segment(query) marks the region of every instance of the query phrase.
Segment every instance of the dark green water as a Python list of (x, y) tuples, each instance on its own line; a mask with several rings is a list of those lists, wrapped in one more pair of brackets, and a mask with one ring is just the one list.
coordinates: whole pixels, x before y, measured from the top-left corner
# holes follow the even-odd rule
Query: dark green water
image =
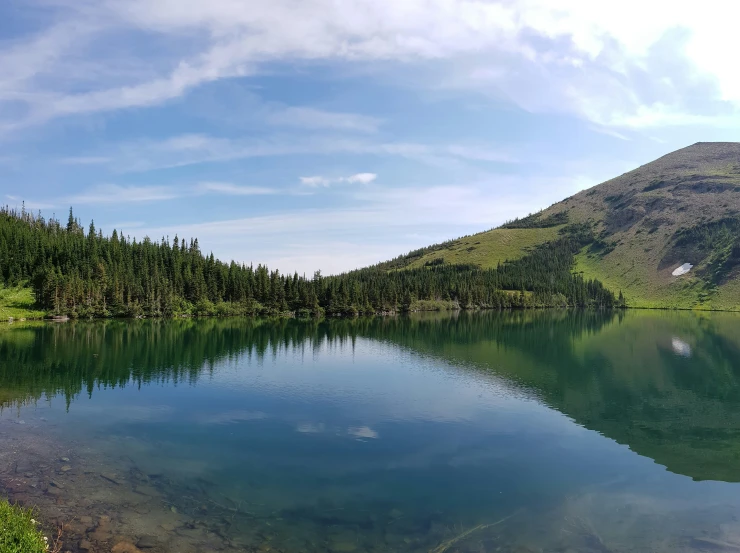
[(71, 547), (85, 539), (103, 551), (122, 536), (134, 541), (154, 535), (157, 551), (407, 551), (412, 552), (557, 551), (740, 551), (740, 317), (728, 314), (527, 312), (468, 314), (325, 322), (220, 320), (83, 323), (14, 327), (0, 331), (0, 482), (14, 498), (37, 504), (51, 516), (71, 520), (104, 514), (112, 519), (113, 529), (74, 523), (69, 528)]

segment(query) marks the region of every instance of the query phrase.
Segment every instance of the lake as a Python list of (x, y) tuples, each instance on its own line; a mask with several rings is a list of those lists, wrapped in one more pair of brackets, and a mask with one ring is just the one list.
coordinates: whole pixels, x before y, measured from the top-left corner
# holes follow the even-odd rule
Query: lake
[(77, 322), (4, 327), (0, 332), (0, 485), (11, 499), (38, 506), (46, 521), (65, 525), (65, 551), (135, 551), (129, 543), (153, 552), (248, 551), (271, 552), (506, 552), (739, 551), (740, 542), (740, 316), (720, 313), (528, 311), (442, 314), (332, 321), (210, 319), (206, 320)]

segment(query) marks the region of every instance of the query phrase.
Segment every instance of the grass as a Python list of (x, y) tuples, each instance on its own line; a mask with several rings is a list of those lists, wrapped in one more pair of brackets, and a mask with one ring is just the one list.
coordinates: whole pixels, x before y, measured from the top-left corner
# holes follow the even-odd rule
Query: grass
[(7, 320), (11, 318), (16, 320), (23, 319), (42, 319), (47, 314), (36, 307), (32, 289), (24, 286), (8, 287), (4, 287), (0, 284), (0, 321)]
[(714, 289), (709, 289), (703, 280), (695, 276), (695, 272), (679, 277), (675, 277), (657, 273), (655, 269), (656, 260), (645, 254), (638, 248), (618, 249), (604, 258), (590, 253), (585, 249), (577, 255), (575, 271), (583, 274), (584, 278), (599, 280), (609, 289), (617, 293), (622, 290), (630, 307), (654, 309), (682, 309), (740, 311), (740, 282), (736, 279)]
[(518, 259), (527, 253), (528, 249), (541, 243), (556, 239), (561, 226), (548, 228), (516, 229), (498, 228), (456, 240), (443, 249), (430, 252), (410, 264), (407, 268), (415, 268), (422, 267), (427, 263), (440, 258), (446, 263), (453, 264), (475, 264), (485, 268), (496, 267), (499, 262)]
[(0, 500), (0, 553), (43, 553), (49, 550), (47, 539), (39, 529), (39, 525), (34, 518), (34, 512), (30, 509), (24, 509), (16, 505), (11, 505), (5, 500)]

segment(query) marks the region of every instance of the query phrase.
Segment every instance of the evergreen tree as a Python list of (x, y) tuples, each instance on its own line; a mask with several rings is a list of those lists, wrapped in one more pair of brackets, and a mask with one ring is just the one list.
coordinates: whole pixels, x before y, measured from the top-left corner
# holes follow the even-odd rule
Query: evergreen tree
[(11, 285), (27, 283), (33, 287), (38, 305), (52, 313), (76, 317), (287, 314), (344, 316), (362, 313), (382, 313), (413, 310), (419, 301), (469, 308), (497, 309), (560, 306), (607, 308), (627, 305), (621, 292), (617, 298), (600, 283), (572, 273), (574, 255), (590, 239), (590, 229), (574, 224), (558, 239), (534, 249), (517, 261), (500, 263), (496, 268), (482, 269), (476, 266), (433, 263), (415, 269), (395, 270), (386, 263), (326, 278), (317, 271), (310, 280), (297, 274), (283, 275), (260, 264), (255, 268), (233, 262), (227, 264), (201, 253), (198, 239), (186, 240), (175, 236), (173, 241), (131, 240), (115, 230), (106, 238), (91, 221), (86, 234), (71, 210), (65, 227), (56, 220), (4, 208), (0, 210), (0, 284)]

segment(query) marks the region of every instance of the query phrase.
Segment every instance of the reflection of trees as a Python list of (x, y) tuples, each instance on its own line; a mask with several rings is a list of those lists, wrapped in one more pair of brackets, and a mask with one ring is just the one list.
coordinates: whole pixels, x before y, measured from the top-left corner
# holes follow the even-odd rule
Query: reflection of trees
[[(576, 422), (623, 443), (677, 472), (698, 478), (740, 481), (740, 380), (740, 317), (720, 316), (704, 318), (688, 314), (582, 311), (525, 311), (468, 313), (323, 321), (228, 319), (157, 321), (117, 321), (37, 326), (8, 330), (0, 334), (0, 406), (18, 405), (47, 396), (64, 395), (69, 405), (83, 391), (91, 395), (97, 388), (170, 382), (191, 383), (215, 370), (220, 361), (248, 357), (258, 360), (293, 348), (312, 352), (326, 345), (354, 345), (358, 338), (385, 342), (474, 370), (489, 371), (535, 393), (545, 403), (572, 417)], [(676, 335), (691, 345), (691, 357), (675, 356), (671, 343)]]
[(267, 355), (277, 355), (281, 349), (320, 347), (322, 343), (351, 343), (359, 337), (385, 341), (432, 352), (448, 343), (470, 344), (493, 339), (522, 348), (533, 347), (544, 331), (555, 337), (549, 340), (550, 355), (567, 352), (568, 337), (589, 329), (596, 331), (602, 318), (592, 311), (557, 319), (543, 312), (524, 312), (506, 313), (492, 312), (478, 315), (464, 313), (456, 317), (386, 318), (323, 321), (230, 319), (117, 321), (34, 326), (9, 330), (0, 335), (0, 389), (4, 390), (3, 404), (63, 394), (69, 404), (82, 390), (91, 395), (96, 387), (116, 387), (163, 382), (195, 382), (201, 373), (212, 371), (220, 360), (246, 355), (259, 359)]

